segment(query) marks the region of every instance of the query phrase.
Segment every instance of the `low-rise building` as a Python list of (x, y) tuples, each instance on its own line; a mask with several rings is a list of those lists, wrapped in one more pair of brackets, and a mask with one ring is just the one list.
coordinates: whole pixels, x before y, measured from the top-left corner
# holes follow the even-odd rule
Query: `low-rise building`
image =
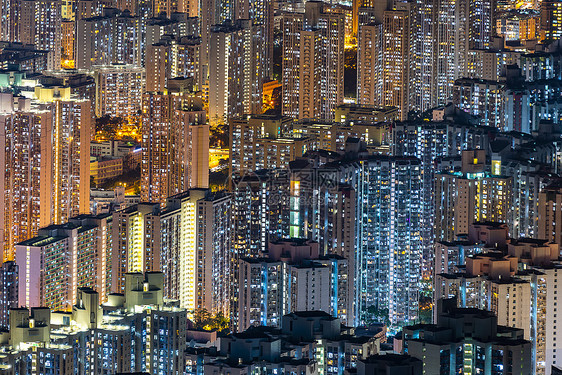
[(305, 375), (328, 374), (342, 374), (346, 371), (353, 371), (360, 367), (360, 362), (380, 352), (380, 339), (374, 335), (357, 335), (355, 329), (344, 326), (341, 320), (321, 311), (301, 311), (282, 316), (281, 328), (265, 327), (266, 326), (251, 327), (245, 331), (232, 334), (222, 337), (210, 348), (188, 349), (186, 356), (186, 374), (219, 374), (228, 372), (232, 374), (301, 374)]
[(184, 356), (186, 344), (187, 311), (176, 306), (177, 302), (163, 299), (164, 274), (155, 272), (146, 274), (132, 273), (126, 274), (126, 289), (124, 294), (111, 294), (107, 302), (100, 306), (98, 293), (90, 288), (77, 289), (77, 300), (71, 312), (51, 312), (48, 308), (12, 309), (10, 313), (10, 331), (0, 334), (0, 374), (7, 368), (10, 374), (56, 374), (60, 375), (81, 374), (146, 373), (169, 375), (183, 373), (185, 366)]
[(348, 260), (338, 255), (319, 256), (319, 246), (318, 242), (301, 239), (290, 239), (270, 243), (268, 256), (259, 258), (244, 258), (240, 260), (239, 270), (238, 321), (238, 331), (243, 331), (252, 326), (261, 325), (279, 327), (283, 316), (294, 311), (322, 311), (339, 318), (346, 323), (352, 318), (349, 313), (351, 309), (352, 283), (348, 281), (351, 277)]
[(96, 186), (105, 182), (113, 178), (115, 178), (123, 174), (123, 158), (105, 157), (99, 157), (91, 159), (95, 159), (90, 162), (90, 175), (93, 181)]
[(524, 331), (520, 329), (497, 325), (497, 318), (492, 312), (471, 308), (457, 308), (455, 299), (449, 300), (440, 300), (437, 306), (439, 312), (436, 324), (420, 324), (404, 327), (402, 338), (404, 346), (403, 351), (409, 355), (422, 361), (424, 373), (429, 374), (458, 373), (472, 374), (483, 373), (491, 374), (496, 373), (529, 374), (533, 373), (533, 368), (531, 342), (524, 339)]

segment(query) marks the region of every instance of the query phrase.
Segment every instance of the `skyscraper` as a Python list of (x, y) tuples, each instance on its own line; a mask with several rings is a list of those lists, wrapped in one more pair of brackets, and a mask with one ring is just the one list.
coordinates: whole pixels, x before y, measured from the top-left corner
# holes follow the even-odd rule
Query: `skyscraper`
[(113, 213), (112, 228), (112, 257), (111, 262), (112, 292), (122, 293), (126, 288), (126, 273), (131, 272), (153, 272), (159, 270), (164, 271), (163, 295), (168, 298), (179, 300), (180, 305), (191, 312), (197, 309), (204, 308), (213, 313), (221, 312), (227, 317), (230, 309), (231, 283), (231, 272), (233, 253), (231, 247), (231, 196), (222, 192), (214, 193), (207, 189), (191, 189), (167, 198), (165, 206), (155, 203), (141, 203)]
[(3, 221), (3, 240), (4, 260), (13, 260), (14, 244), (35, 236), (39, 228), (47, 226), (51, 222), (52, 186), (52, 130), (53, 123), (52, 112), (47, 110), (28, 110), (15, 112), (11, 114), (2, 116), (1, 120), (5, 134), (0, 139), (4, 146), (5, 154), (5, 167), (0, 169), (3, 173), (4, 197), (2, 201)]
[(249, 20), (253, 25), (262, 29), (259, 33), (263, 35), (263, 75), (266, 80), (272, 76), (273, 63), (274, 29), (274, 3), (270, 0), (235, 0), (235, 20)]
[(360, 25), (358, 30), (357, 67), (357, 100), (358, 104), (371, 105), (382, 105), (383, 65), (383, 51), (382, 47), (383, 31), (382, 24), (378, 24), (373, 22), (365, 25)]
[(542, 0), (540, 3), (540, 38), (549, 41), (559, 40), (562, 35), (562, 2), (555, 0)]
[(283, 83), (282, 113), (293, 118), (312, 118), (333, 119), (336, 106), (343, 103), (344, 39), (344, 15), (327, 10), (324, 3), (317, 1), (311, 1), (306, 3), (306, 9), (304, 13), (284, 13), (282, 18), (283, 40)]
[(555, 243), (562, 243), (562, 182), (556, 181), (543, 189), (539, 195), (538, 210), (539, 214), (538, 223), (538, 229), (537, 238), (543, 238)]
[(357, 314), (363, 317), (368, 314), (368, 310), (387, 311), (390, 320), (394, 325), (416, 320), (418, 316), (418, 302), (420, 289), (422, 249), (421, 233), (422, 227), (422, 174), (420, 161), (415, 158), (390, 158), (379, 156), (359, 162), (351, 184), (357, 192), (356, 225), (356, 294)]
[(251, 20), (238, 20), (234, 24), (229, 22), (215, 26), (211, 29), (209, 45), (209, 120), (211, 125), (225, 123), (230, 118), (247, 114), (258, 114), (262, 112), (264, 42), (263, 28), (252, 24)]
[(14, 0), (11, 5), (15, 9), (11, 20), (14, 30), (13, 41), (29, 44), (33, 44), (37, 49), (50, 51), (48, 52), (47, 70), (59, 70), (61, 65), (61, 43), (62, 39), (61, 26), (62, 19), (61, 10), (61, 0)]
[(106, 115), (116, 117), (131, 118), (139, 115), (142, 103), (142, 94), (144, 91), (144, 69), (133, 65), (105, 65), (93, 67), (96, 83), (96, 99), (95, 114), (99, 117)]
[(111, 8), (104, 11), (104, 15), (88, 18), (79, 19), (76, 23), (76, 67), (79, 69), (88, 69), (96, 65), (126, 64), (139, 65), (141, 64), (140, 50), (139, 17), (132, 16), (128, 11), (120, 12), (115, 9)]
[(178, 77), (189, 77), (193, 79), (193, 85), (198, 88), (201, 87), (202, 80), (200, 66), (200, 52), (201, 46), (199, 38), (183, 37), (178, 39), (170, 34), (162, 37), (158, 43), (152, 44), (147, 46), (146, 55), (146, 91), (151, 92), (163, 92), (168, 85), (168, 80)]
[(208, 188), (208, 143), (209, 127), (206, 123), (205, 114), (200, 104), (197, 104), (197, 98), (191, 98), (187, 93), (167, 92), (148, 92), (143, 97), (143, 145), (141, 167), (141, 199), (146, 202), (164, 203), (167, 197), (180, 193), (192, 187)]
[(4, 262), (0, 267), (0, 327), (7, 329), (9, 325), (9, 310), (18, 307), (18, 282), (19, 284), (18, 266), (12, 261)]
[(459, 234), (467, 234), (469, 225), (479, 221), (490, 221), (507, 223), (510, 228), (510, 233), (513, 232), (513, 212), (512, 208), (513, 192), (513, 182), (511, 177), (485, 172), (485, 166), (486, 154), (484, 150), (463, 151), (463, 164), (462, 173), (454, 172), (435, 173), (435, 239), (445, 241), (453, 241)]
[(19, 104), (2, 114), (0, 120), (5, 130), (0, 138), (4, 151), (3, 185), (4, 197), (1, 203), (3, 211), (2, 219), (4, 259), (13, 259), (13, 250), (16, 243), (26, 240), (36, 235), (39, 228), (55, 223), (65, 223), (70, 217), (89, 212), (89, 145), (91, 133), (91, 105), (89, 101), (73, 99), (70, 95), (70, 87), (62, 88), (44, 89), (36, 94), (45, 100), (39, 101), (20, 98), (7, 93), (1, 95)]
[(401, 121), (408, 119), (408, 112), (414, 109), (415, 81), (415, 47), (413, 41), (414, 35), (414, 13), (413, 4), (409, 3), (398, 3), (395, 9), (385, 11), (383, 25), (384, 34), (383, 45), (383, 75), (382, 105), (387, 106), (398, 107)]
[[(89, 174), (90, 170), (89, 161), (90, 142), (93, 117), (91, 101), (87, 100), (79, 100), (71, 97), (69, 87), (65, 88), (53, 88), (52, 100), (44, 99), (45, 104), (53, 112), (53, 172), (53, 214), (52, 223), (61, 224), (67, 222), (72, 217), (89, 212), (90, 182)], [(41, 94), (45, 94), (44, 88)]]
[(104, 226), (89, 225), (86, 218), (85, 222), (77, 221), (60, 225), (54, 225), (38, 230), (38, 236), (16, 245), (15, 260), (19, 267), (19, 302), (21, 306), (34, 307), (48, 307), (56, 311), (70, 311), (77, 298), (77, 289), (84, 287), (95, 288), (100, 291), (101, 301), (95, 301), (99, 303), (105, 301), (108, 293), (107, 285), (103, 285), (104, 275), (109, 272), (110, 250), (109, 246), (103, 246), (103, 242), (107, 242), (107, 230)]

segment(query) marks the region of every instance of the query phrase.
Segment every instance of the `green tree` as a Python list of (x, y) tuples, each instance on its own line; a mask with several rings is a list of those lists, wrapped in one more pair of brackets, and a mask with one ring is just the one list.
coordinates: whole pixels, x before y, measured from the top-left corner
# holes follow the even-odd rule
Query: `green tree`
[(229, 327), (229, 320), (227, 317), (226, 318), (222, 312), (218, 312), (213, 318), (213, 328), (217, 329), (219, 331), (223, 331), (228, 329)]
[(193, 316), (193, 323), (195, 324), (195, 328), (198, 329), (203, 329), (208, 326), (209, 326), (212, 320), (212, 319), (211, 315), (207, 309), (203, 308), (199, 308), (194, 311)]
[(210, 330), (224, 331), (229, 329), (229, 319), (221, 312), (219, 312), (213, 316), (208, 310), (204, 308), (200, 308), (195, 310), (193, 314), (193, 321), (196, 329), (211, 331)]
[(387, 326), (390, 326), (391, 323), (389, 317), (389, 310), (387, 309), (378, 309), (374, 306), (371, 306), (367, 308), (367, 316), (366, 321), (368, 324), (379, 323), (383, 323)]

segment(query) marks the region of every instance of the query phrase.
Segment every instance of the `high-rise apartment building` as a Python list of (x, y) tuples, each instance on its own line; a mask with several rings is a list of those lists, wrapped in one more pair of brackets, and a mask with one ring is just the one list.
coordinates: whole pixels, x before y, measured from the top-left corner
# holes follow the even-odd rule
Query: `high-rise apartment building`
[(474, 49), (489, 49), (492, 45), (492, 40), (495, 33), (496, 15), (496, 0), (470, 0), (465, 3), (467, 8), (467, 17), (466, 21), (468, 25), (468, 32), (469, 48)]
[(317, 1), (306, 2), (306, 9), (304, 13), (284, 13), (282, 18), (283, 44), (282, 83), (283, 87), (282, 114), (300, 119), (307, 118), (333, 119), (336, 106), (343, 103), (344, 39), (344, 15), (326, 9), (324, 3)]
[(130, 272), (150, 272), (160, 270), (161, 266), (160, 250), (162, 246), (159, 233), (161, 233), (160, 208), (159, 203), (141, 203), (113, 213), (111, 265), (111, 274), (112, 278), (111, 289), (112, 293), (123, 293), (126, 286), (126, 274)]
[(434, 20), (437, 5), (422, 1), (417, 3), (398, 2), (394, 5), (381, 2), (375, 7), (371, 6), (360, 8), (358, 18), (358, 55), (357, 86), (358, 104), (391, 105), (399, 108), (401, 119), (406, 119), (408, 110), (425, 110), (435, 105), (434, 42), (435, 29), (437, 24)]
[(200, 308), (204, 308), (213, 313), (221, 312), (227, 317), (230, 309), (231, 281), (232, 254), (231, 243), (231, 197), (223, 193), (215, 193), (202, 189), (192, 189), (187, 192), (169, 198), (167, 207), (161, 216), (162, 240), (162, 268), (166, 274), (166, 295), (179, 300), (182, 306), (190, 311)]
[(104, 66), (93, 66), (96, 82), (96, 100), (95, 113), (97, 117), (108, 115), (115, 117), (119, 117), (128, 118), (140, 115), (142, 103), (142, 94), (144, 91), (144, 69), (140, 67), (132, 65), (104, 65)]
[(459, 2), (447, 0), (442, 0), (437, 2), (437, 7), (434, 19), (436, 23), (436, 29), (435, 70), (436, 104), (441, 105), (447, 104), (452, 99), (452, 86), (455, 80), (459, 78), (464, 74), (466, 54), (468, 50), (466, 42), (467, 35), (466, 12), (466, 8), (463, 2)]
[(429, 0), (418, 1), (415, 7), (413, 16), (414, 28), (414, 38), (413, 42), (415, 47), (414, 60), (414, 85), (413, 106), (415, 110), (421, 113), (437, 105), (436, 90), (436, 58), (435, 51), (436, 45), (435, 41), (438, 25), (436, 21), (438, 1)]
[(139, 17), (132, 16), (128, 11), (120, 12), (116, 9), (111, 8), (104, 10), (104, 15), (88, 18), (83, 18), (76, 21), (76, 59), (75, 66), (79, 69), (90, 69), (92, 66), (101, 65), (124, 64), (141, 65), (139, 25), (140, 20)]
[(204, 0), (199, 3), (199, 12), (191, 15), (200, 17), (200, 32), (202, 49), (201, 54), (201, 66), (204, 71), (203, 77), (206, 80), (210, 78), (210, 67), (211, 39), (212, 28), (216, 25), (220, 25), (228, 21), (236, 20), (235, 13), (235, 2), (226, 0)]
[(234, 23), (225, 23), (221, 25), (214, 26), (211, 30), (209, 42), (209, 120), (211, 124), (226, 123), (230, 118), (247, 114), (258, 114), (262, 113), (264, 41), (263, 28), (252, 24), (251, 20), (239, 20)]
[[(85, 73), (73, 71), (63, 71), (45, 73), (40, 82), (42, 86), (36, 87), (35, 92), (36, 97), (41, 101), (53, 101), (55, 93), (60, 92), (60, 88), (70, 88), (70, 97), (83, 100), (89, 100), (92, 104), (92, 114), (95, 106), (95, 94), (96, 90), (94, 77)], [(52, 89), (54, 88), (59, 88), (58, 91)]]
[(256, 141), (256, 154), (253, 155), (253, 167), (248, 170), (272, 169), (281, 168), (287, 168), (290, 162), (305, 155), (306, 152), (314, 150), (314, 139), (308, 137), (302, 136), (298, 135), (281, 137), (273, 139), (267, 138), (261, 138)]
[(15, 260), (19, 267), (19, 302), (20, 306), (35, 307), (45, 306), (57, 311), (70, 311), (77, 298), (77, 289), (85, 287), (94, 288), (100, 292), (100, 303), (106, 301), (109, 291), (109, 284), (108, 275), (111, 275), (111, 249), (108, 217), (93, 217), (83, 216), (63, 225), (53, 225), (40, 229), (37, 236), (16, 245)]
[[(275, 236), (309, 238), (319, 242), (323, 255), (335, 254), (348, 259), (349, 278), (354, 280), (353, 293), (353, 303), (348, 309), (348, 321), (355, 322), (365, 319), (374, 311), (385, 311), (394, 325), (417, 319), (423, 248), (421, 233), (423, 227), (422, 172), (420, 160), (408, 157), (366, 156), (361, 153), (357, 154), (357, 141), (348, 143), (347, 160), (338, 159), (336, 154), (327, 155), (322, 153), (319, 160), (299, 160), (290, 163), (287, 175), (272, 178), (262, 174), (256, 174), (251, 186), (247, 183), (236, 185), (235, 197), (240, 220), (249, 220), (251, 225), (237, 224), (235, 245), (240, 253), (251, 245), (254, 252), (261, 251), (264, 238)], [(253, 234), (261, 236), (251, 241), (247, 238)], [(240, 181), (249, 183), (250, 177), (246, 176)], [(326, 164), (320, 167), (315, 166), (319, 161)], [(248, 254), (255, 258), (259, 253)]]
[(519, 40), (523, 41), (537, 39), (540, 35), (539, 28), (540, 30), (540, 15), (536, 13), (535, 14), (513, 13), (506, 12), (505, 14), (499, 14), (496, 18), (496, 33), (500, 36), (505, 37), (506, 40), (511, 41)]
[(247, 172), (251, 172), (260, 169), (256, 167), (257, 141), (262, 138), (277, 139), (291, 132), (293, 119), (291, 117), (278, 115), (263, 115), (254, 115), (245, 117), (231, 118), (229, 127), (230, 153), (230, 175), (237, 174), (243, 175)]
[(538, 210), (538, 229), (537, 238), (543, 238), (558, 244), (562, 244), (562, 182), (554, 182), (546, 187), (539, 193)]
[(152, 15), (156, 17), (161, 14), (165, 14), (168, 18), (174, 13), (187, 13), (191, 16), (197, 16), (199, 11), (198, 2), (191, 0), (158, 0), (153, 2)]
[(482, 150), (474, 150), (472, 151), (464, 151), (462, 156), (463, 166), (461, 172), (443, 172), (435, 174), (435, 223), (434, 232), (436, 240), (453, 241), (459, 234), (467, 234), (469, 226), (474, 222), (487, 221), (507, 223), (512, 233), (513, 225), (513, 211), (512, 207), (513, 193), (513, 178), (499, 175), (495, 171), (485, 172), (486, 158), (486, 152)]
[(498, 323), (524, 330), (524, 339), (531, 340), (532, 359), (536, 366), (533, 373), (540, 374), (550, 373), (550, 367), (558, 362), (556, 358), (560, 351), (555, 344), (557, 332), (555, 321), (557, 312), (557, 294), (559, 263), (559, 245), (542, 240), (530, 239), (518, 239), (507, 243), (507, 251), (500, 251), (492, 249), (466, 257), (466, 267), (454, 272), (435, 274), (435, 299), (455, 297), (458, 307), (479, 308), (493, 312), (497, 317)]
[(151, 92), (163, 92), (168, 85), (168, 80), (178, 77), (189, 77), (193, 79), (194, 86), (200, 87), (202, 80), (200, 66), (200, 49), (201, 47), (199, 38), (183, 37), (179, 39), (171, 35), (164, 35), (158, 43), (147, 45), (146, 58), (146, 91)]
[[(434, 218), (439, 219), (435, 212), (434, 203), (436, 189), (441, 187), (440, 183), (434, 184), (434, 174), (441, 172), (440, 167), (435, 161), (446, 158), (459, 161), (463, 150), (472, 149), (488, 149), (490, 143), (489, 128), (475, 126), (470, 118), (451, 105), (433, 110), (433, 121), (411, 121), (394, 124), (392, 128), (392, 154), (398, 156), (413, 156), (418, 158), (422, 161), (423, 175), (423, 198), (425, 212), (423, 216), (424, 228), (427, 232), (422, 234), (424, 245), (424, 275), (428, 277), (431, 275), (431, 263), (434, 238)], [(502, 171), (500, 161), (494, 175), (503, 175), (512, 172)], [(449, 241), (455, 240), (456, 236), (450, 236)], [(513, 165), (512, 163), (505, 160), (505, 165)], [(530, 180), (528, 186), (531, 187), (534, 181)], [(442, 237), (436, 237), (438, 241)]]
[(178, 300), (181, 306), (190, 311), (200, 308), (204, 308), (214, 313), (222, 312), (227, 316), (230, 308), (232, 255), (231, 244), (231, 197), (223, 193), (213, 193), (206, 189), (192, 189), (168, 198), (165, 208), (157, 203), (142, 203), (113, 213), (112, 256), (112, 292), (122, 293), (126, 286), (126, 273), (131, 272), (149, 272), (162, 270), (165, 276), (163, 290), (164, 296)]
[(274, 3), (270, 0), (237, 0), (235, 3), (235, 20), (250, 20), (253, 25), (260, 27), (263, 31), (259, 32), (263, 35), (263, 75), (266, 81), (272, 77), (273, 62), (274, 30)]
[[(519, 374), (530, 374), (533, 370), (533, 363), (531, 343), (523, 338), (523, 330), (504, 325), (500, 325), (497, 317), (492, 313), (483, 310), (456, 308), (452, 300), (444, 300), (439, 302), (438, 311), (438, 318), (435, 324), (420, 324), (403, 328), (402, 339), (405, 353), (422, 361), (425, 372), (434, 374), (460, 371), (475, 373), (488, 371), (493, 372), (501, 372), (508, 368)], [(512, 353), (507, 355), (503, 353)]]
[(52, 134), (52, 143), (53, 151), (52, 160), (54, 173), (52, 199), (53, 205), (51, 222), (58, 224), (66, 223), (72, 217), (89, 212), (90, 182), (89, 170), (90, 140), (92, 135), (93, 121), (92, 104), (90, 100), (82, 100), (76, 99), (72, 96), (70, 87), (38, 88), (36, 90), (36, 96), (45, 108), (50, 108), (53, 116)]
[(3, 175), (4, 196), (2, 202), (3, 253), (4, 260), (12, 260), (14, 255), (14, 244), (35, 236), (39, 228), (47, 226), (51, 221), (52, 193), (53, 180), (52, 169), (52, 135), (53, 119), (52, 112), (48, 110), (33, 110), (29, 107), (27, 111), (18, 111), (1, 117), (2, 127), (5, 131), (0, 140), (3, 144), (5, 167), (1, 168)]
[(387, 106), (393, 106), (399, 108), (400, 120), (406, 120), (408, 116), (408, 112), (414, 108), (415, 82), (414, 71), (415, 63), (414, 56), (415, 52), (413, 40), (414, 36), (414, 9), (412, 4), (408, 3), (398, 3), (394, 9), (385, 11), (383, 25), (384, 34), (383, 45), (383, 78), (382, 105)]
[(164, 35), (172, 35), (178, 40), (185, 36), (195, 38), (199, 37), (200, 31), (200, 27), (198, 18), (184, 13), (174, 13), (169, 18), (161, 16), (149, 18), (146, 22), (146, 47), (159, 42)]
[[(61, 0), (16, 0), (11, 2), (7, 7), (13, 6), (11, 19), (13, 31), (12, 40), (26, 44), (30, 44), (34, 45), (36, 49), (49, 51), (47, 57), (47, 70), (59, 70), (61, 66), (61, 54), (62, 40), (61, 25), (62, 21), (61, 8)], [(3, 8), (8, 4), (3, 4)]]
[(0, 40), (7, 41), (13, 40), (14, 27), (14, 23), (12, 20), (14, 16), (14, 7), (12, 1), (5, 1), (0, 11)]
[(167, 197), (177, 194), (194, 187), (207, 188), (208, 184), (209, 127), (206, 123), (205, 112), (198, 100), (184, 93), (168, 91), (164, 92), (148, 92), (143, 97), (143, 108), (142, 119), (143, 127), (141, 171), (141, 199), (146, 202), (164, 203)]
[(335, 122), (320, 120), (304, 120), (297, 122), (293, 125), (293, 133), (314, 138), (314, 150), (327, 150), (335, 152), (345, 152), (347, 141), (351, 138), (356, 138), (366, 147), (366, 151), (370, 153), (376, 153), (389, 154), (391, 139), (391, 123), (398, 118), (398, 109), (394, 107), (382, 107), (367, 105), (344, 104), (336, 108)]
[(29, 100), (6, 93), (1, 95), (10, 103), (1, 116), (1, 121), (4, 132), (0, 138), (4, 151), (4, 167), (2, 176), (4, 196), (2, 203), (2, 229), (3, 255), (5, 260), (13, 259), (14, 244), (35, 236), (39, 228), (55, 223), (66, 222), (70, 217), (89, 212), (89, 147), (92, 117), (90, 101), (76, 99), (70, 97), (70, 88), (56, 88), (42, 88), (36, 94), (44, 100)]
[[(513, 193), (512, 206), (513, 222), (511, 235), (515, 238), (523, 237), (532, 238), (547, 238), (543, 234), (539, 236), (539, 228), (540, 212), (539, 208), (540, 198), (540, 193), (544, 191), (546, 187), (556, 182), (558, 179), (557, 175), (554, 175), (549, 168), (545, 168), (543, 164), (527, 160), (520, 161), (514, 160), (503, 160), (498, 168), (502, 174), (513, 176)], [(493, 164), (498, 165), (498, 160), (492, 160)]]
[(0, 267), (0, 327), (6, 330), (9, 326), (9, 310), (19, 307), (18, 298), (18, 288), (19, 282), (18, 267), (15, 262), (11, 261), (2, 263)]
[(358, 104), (369, 105), (382, 105), (383, 67), (383, 51), (382, 47), (383, 33), (382, 23), (372, 23), (359, 26), (358, 34), (357, 63), (357, 100)]
[(540, 38), (547, 41), (554, 41), (560, 39), (562, 36), (562, 2), (555, 0), (542, 0), (540, 3)]
[(75, 21), (63, 20), (61, 24), (61, 33), (62, 37), (61, 48), (62, 49), (61, 56), (61, 64), (64, 66), (70, 66), (74, 67), (75, 47)]
[(433, 278), (440, 274), (455, 272), (466, 264), (466, 259), (471, 256), (493, 249), (499, 248), (503, 249), (506, 248), (509, 238), (507, 225), (502, 223), (485, 222), (483, 223), (475, 223), (469, 226), (469, 231), (467, 236), (455, 241), (436, 241), (434, 247)]
[(430, 21), (434, 11), (433, 7), (423, 5), (423, 2), (414, 3), (398, 2), (394, 5), (387, 2), (380, 2), (375, 5), (368, 4), (358, 10), (357, 101), (361, 104), (398, 107), (400, 120), (405, 120), (410, 110), (432, 107), (431, 99), (433, 85), (431, 72), (433, 55), (432, 46), (433, 25)]
[(268, 247), (268, 257), (244, 258), (239, 261), (239, 292), (237, 330), (243, 331), (254, 325), (280, 326), (282, 316), (295, 311), (323, 311), (348, 322), (351, 301), (349, 297), (353, 287), (348, 270), (348, 264), (346, 259), (335, 255), (324, 257), (319, 256), (319, 246), (318, 242), (299, 239), (271, 242)]
[(204, 308), (213, 313), (223, 312), (224, 316), (228, 316), (230, 309), (230, 297), (232, 293), (231, 274), (232, 263), (231, 236), (231, 196), (221, 193), (214, 193), (201, 189), (191, 189), (190, 194), (190, 201), (195, 204), (196, 220), (196, 278), (196, 308)]
[(289, 179), (287, 170), (280, 169), (278, 170), (264, 170), (253, 172), (246, 172), (242, 177), (234, 177), (232, 183), (232, 249), (233, 253), (231, 258), (232, 262), (231, 271), (232, 282), (231, 307), (231, 323), (233, 327), (238, 327), (239, 275), (239, 266), (242, 258), (254, 258), (261, 257), (266, 251), (269, 242), (289, 237), (289, 188), (288, 183)]
[(299, 104), (300, 94), (299, 90), (300, 74), (300, 32), (305, 26), (305, 20), (303, 14), (297, 13), (286, 13), (282, 15), (283, 45), (283, 50), (284, 54), (282, 68), (282, 114), (294, 118), (299, 118)]
[(432, 256), (433, 243), (434, 239), (433, 233), (434, 217), (434, 195), (433, 182), (435, 167), (435, 159), (441, 157), (449, 156), (457, 151), (449, 149), (449, 133), (447, 124), (436, 122), (431, 124), (425, 123), (423, 127), (415, 123), (404, 122), (396, 125), (392, 130), (393, 131), (392, 154), (396, 156), (409, 156), (418, 158), (422, 162), (423, 178), (421, 187), (423, 192), (420, 198), (424, 203), (422, 206), (423, 213), (421, 219), (423, 223), (421, 235), (423, 244), (423, 274), (425, 278), (430, 275)]
[[(313, 168), (301, 159), (291, 164), (289, 199), (289, 232), (291, 237), (308, 237), (319, 241), (326, 255), (334, 253), (348, 259), (348, 266), (354, 280), (353, 292), (354, 296), (349, 319), (356, 322), (366, 318), (374, 311), (387, 314), (392, 324), (400, 324), (417, 319), (420, 282), (422, 275), (423, 233), (422, 167), (419, 160), (412, 157), (365, 156), (361, 154), (344, 161), (336, 159), (319, 168)], [(352, 155), (353, 141), (349, 146), (348, 158)]]
[(422, 112), (435, 106), (447, 104), (453, 96), (452, 85), (455, 80), (466, 76), (467, 69), (473, 66), (468, 59), (469, 50), (485, 51), (492, 48), (494, 31), (495, 1), (473, 1), (430, 0), (426, 1), (388, 3), (383, 1), (374, 4), (364, 4), (355, 11), (357, 21), (358, 39), (358, 103), (398, 106), (402, 120), (406, 119), (408, 111)]
[(187, 311), (165, 301), (163, 297), (163, 274), (159, 272), (143, 274), (126, 274), (127, 286), (123, 294), (113, 294), (107, 302), (100, 306), (98, 293), (90, 288), (80, 288), (75, 292), (77, 296), (76, 302), (68, 312), (51, 311), (47, 308), (15, 308), (10, 311), (10, 331), (4, 334), (3, 351), (10, 347), (10, 355), (2, 356), (0, 360), (2, 367), (23, 373), (37, 375), (41, 374), (80, 375), (108, 372), (115, 373), (147, 372), (168, 375), (183, 373), (185, 368), (184, 358), (186, 346)]
[(80, 20), (85, 18), (89, 18), (98, 16), (102, 16), (105, 8), (111, 8), (115, 7), (115, 2), (112, 0), (76, 0), (75, 4), (76, 8), (75, 14), (76, 20)]
[(453, 89), (453, 104), (464, 111), (479, 117), (481, 124), (485, 126), (496, 127), (501, 130), (504, 130), (505, 122), (504, 110), (505, 106), (504, 102), (505, 98), (503, 94), (505, 90), (505, 85), (501, 82), (478, 79), (463, 78), (456, 80)]
[[(51, 372), (52, 373), (67, 374), (74, 373), (74, 369), (72, 357), (73, 347), (67, 344), (63, 345), (55, 344), (51, 343), (49, 339), (50, 331), (50, 310), (47, 308), (33, 308), (29, 310), (26, 308), (17, 308), (10, 311), (10, 330), (7, 344), (11, 346), (14, 350), (10, 356), (4, 357), (2, 362), (5, 367), (30, 374), (37, 375)], [(29, 349), (34, 346), (37, 349)]]
[(283, 170), (267, 171), (247, 172), (244, 176), (233, 179), (233, 216), (234, 220), (233, 235), (233, 248), (237, 257), (256, 257), (266, 252), (268, 242), (288, 236), (288, 216), (285, 208), (288, 204), (289, 188), (281, 181), (288, 181), (288, 172)]
[(422, 271), (422, 243), (421, 234), (423, 227), (421, 217), (423, 213), (422, 188), (422, 172), (420, 162), (417, 158), (399, 157), (394, 158), (378, 156), (360, 162), (353, 174), (350, 184), (356, 191), (357, 202), (356, 215), (356, 257), (355, 261), (356, 273), (356, 294), (357, 314), (364, 317), (369, 307), (373, 307), (379, 311), (388, 309), (389, 319), (394, 325), (416, 320), (418, 315), (420, 282)]

